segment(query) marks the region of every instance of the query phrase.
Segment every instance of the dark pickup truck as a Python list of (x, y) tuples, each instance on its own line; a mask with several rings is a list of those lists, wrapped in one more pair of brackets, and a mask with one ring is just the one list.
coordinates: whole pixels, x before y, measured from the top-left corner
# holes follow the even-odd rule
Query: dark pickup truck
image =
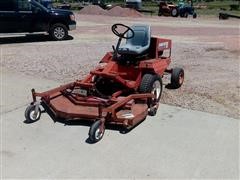
[(48, 32), (54, 40), (61, 40), (65, 39), (68, 35), (68, 31), (76, 29), (76, 23), (74, 14), (70, 11), (66, 10), (54, 9), (48, 9), (42, 5), (42, 4), (35, 0), (3, 0), (5, 1), (0, 0), (0, 33), (23, 33), (44, 32)]

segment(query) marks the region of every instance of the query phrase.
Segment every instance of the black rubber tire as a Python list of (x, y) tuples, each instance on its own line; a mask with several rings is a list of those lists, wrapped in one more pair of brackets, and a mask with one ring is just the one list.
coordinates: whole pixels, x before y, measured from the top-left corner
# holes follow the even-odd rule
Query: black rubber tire
[(142, 93), (151, 93), (153, 89), (153, 85), (155, 81), (159, 81), (160, 85), (160, 93), (158, 98), (154, 100), (154, 103), (152, 99), (148, 101), (149, 112), (147, 113), (151, 116), (154, 116), (156, 114), (157, 110), (156, 107), (154, 110), (153, 105), (154, 104), (155, 104), (159, 102), (161, 97), (162, 91), (162, 86), (163, 88), (162, 82), (162, 78), (158, 75), (149, 74), (145, 74), (142, 78), (142, 80), (139, 88), (139, 92)]
[(153, 107), (148, 110), (148, 115), (151, 116), (155, 116), (157, 112), (157, 109)]
[(174, 17), (178, 17), (179, 13), (177, 8), (173, 8), (171, 11), (171, 16)]
[(89, 130), (89, 141), (90, 139), (91, 143), (95, 143), (101, 140), (104, 135), (105, 130), (105, 126), (102, 133), (100, 136), (101, 137), (96, 137), (96, 132), (100, 130), (100, 127), (102, 122), (99, 120), (97, 121), (95, 121), (92, 125)]
[(34, 119), (32, 116), (33, 114), (31, 113), (34, 113), (35, 109), (36, 106), (34, 105), (30, 105), (26, 108), (25, 113), (25, 120), (26, 118), (25, 122), (27, 123), (31, 123), (35, 122), (39, 120), (41, 116), (41, 110), (39, 107), (39, 114), (37, 114), (37, 115)]
[[(60, 41), (66, 39), (68, 36), (68, 30), (67, 28), (64, 24), (58, 23), (51, 25), (49, 33), (52, 38), (53, 39), (57, 41)], [(57, 31), (58, 28), (60, 32), (61, 31), (62, 34), (57, 35), (56, 33)]]
[[(180, 88), (182, 86), (184, 79), (184, 70), (181, 68), (175, 68), (172, 70), (171, 79), (171, 87), (175, 89)], [(180, 80), (181, 76), (183, 76), (183, 80), (181, 82)]]
[(193, 15), (194, 20), (196, 17), (197, 19), (197, 14), (195, 12)]

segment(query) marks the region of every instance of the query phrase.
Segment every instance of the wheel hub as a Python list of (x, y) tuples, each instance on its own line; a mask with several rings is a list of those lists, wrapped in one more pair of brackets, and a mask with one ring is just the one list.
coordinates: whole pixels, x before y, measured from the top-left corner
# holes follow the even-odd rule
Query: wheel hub
[(62, 27), (58, 27), (54, 29), (54, 33), (55, 37), (59, 38), (57, 39), (61, 39), (65, 36), (65, 32), (63, 28)]
[(161, 93), (161, 85), (159, 81), (155, 81), (153, 84), (153, 88), (151, 93), (155, 96), (153, 99), (155, 102), (158, 101)]
[(102, 138), (101, 137), (103, 136), (103, 131), (100, 130), (100, 128), (98, 128), (95, 133), (95, 137), (97, 141), (98, 140)]
[(30, 113), (30, 117), (33, 121), (37, 120), (40, 114), (40, 112), (32, 111)]
[(177, 10), (175, 9), (172, 10), (172, 15), (175, 16), (176, 16), (177, 12)]
[(183, 84), (184, 78), (184, 74), (182, 72), (179, 76), (179, 84)]

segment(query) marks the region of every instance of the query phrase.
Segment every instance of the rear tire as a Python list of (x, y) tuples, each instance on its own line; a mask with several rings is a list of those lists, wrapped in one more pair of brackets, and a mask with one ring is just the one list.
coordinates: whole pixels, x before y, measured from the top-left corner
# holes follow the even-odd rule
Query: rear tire
[(155, 98), (148, 100), (148, 106), (149, 108), (148, 115), (152, 116), (156, 115), (157, 110), (157, 106), (156, 106), (159, 102), (161, 97), (162, 91), (162, 78), (158, 75), (149, 74), (145, 74), (143, 77), (139, 88), (139, 92), (142, 93), (151, 93), (155, 95)]
[(175, 68), (172, 70), (171, 79), (171, 87), (174, 89), (180, 88), (182, 85), (184, 81), (184, 70), (181, 68)]
[(195, 12), (193, 15), (194, 20), (196, 17), (197, 19), (197, 14)]
[(49, 33), (51, 37), (55, 40), (60, 41), (66, 39), (66, 38), (68, 35), (68, 31), (67, 27), (64, 24), (58, 23), (54, 24), (50, 27), (50, 29)]
[(160, 10), (158, 13), (158, 16), (162, 16), (162, 12)]

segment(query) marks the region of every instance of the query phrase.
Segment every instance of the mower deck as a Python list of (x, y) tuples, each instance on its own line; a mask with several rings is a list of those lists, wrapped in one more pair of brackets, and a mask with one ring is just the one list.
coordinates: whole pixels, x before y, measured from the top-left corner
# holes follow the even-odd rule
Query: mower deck
[(126, 97), (120, 96), (116, 98), (110, 99), (105, 99), (93, 96), (87, 97), (83, 97), (74, 93), (66, 93), (67, 89), (61, 91), (57, 88), (52, 90), (48, 92), (40, 93), (36, 93), (35, 90), (32, 91), (34, 100), (37, 96), (41, 98), (41, 104), (49, 110), (54, 114), (55, 118), (61, 118), (75, 120), (73, 119), (78, 119), (90, 121), (94, 121), (97, 119), (108, 119), (105, 123), (113, 124), (117, 124), (122, 125), (126, 127), (130, 127), (136, 125), (137, 123), (145, 118), (148, 112), (148, 107), (146, 103), (147, 98), (152, 98), (153, 96), (151, 93), (147, 94), (138, 94), (130, 95)]

